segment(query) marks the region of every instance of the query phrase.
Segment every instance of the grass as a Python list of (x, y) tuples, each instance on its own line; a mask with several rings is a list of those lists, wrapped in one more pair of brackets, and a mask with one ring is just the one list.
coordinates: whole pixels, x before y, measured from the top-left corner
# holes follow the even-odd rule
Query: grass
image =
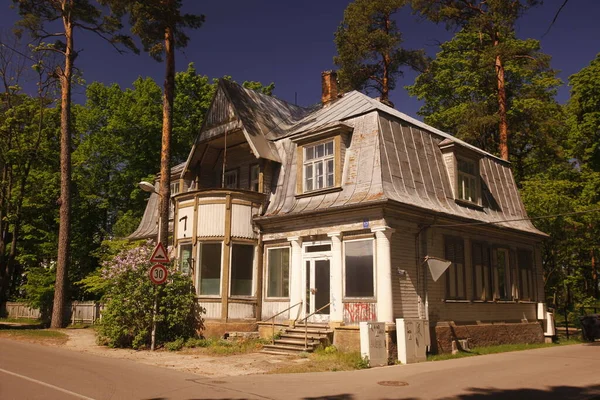
[(66, 343), (68, 336), (64, 333), (55, 330), (41, 329), (7, 329), (5, 330), (0, 330), (0, 338), (5, 338), (43, 344), (58, 345)]
[(217, 356), (227, 356), (252, 353), (260, 351), (266, 342), (262, 339), (251, 339), (230, 341), (222, 339), (210, 339), (190, 339), (179, 347), (179, 343), (172, 342), (165, 344), (165, 348), (172, 350), (177, 350), (181, 349), (182, 353), (187, 354), (199, 354)]
[(303, 353), (300, 359), (291, 362), (286, 365), (269, 372), (270, 374), (291, 373), (327, 372), (330, 371), (348, 371), (365, 368), (367, 367), (366, 363), (361, 357), (360, 352), (344, 352), (328, 350), (336, 347), (330, 346), (324, 349), (320, 348), (313, 353)]
[(507, 344), (474, 348), (467, 352), (463, 351), (453, 355), (451, 354), (445, 354), (429, 355), (427, 358), (428, 361), (437, 361), (483, 355), (500, 353), (518, 351), (535, 349), (540, 348), (553, 347), (565, 345), (569, 345), (582, 343), (581, 339), (577, 338), (571, 338), (568, 340), (561, 338), (559, 342), (546, 344), (546, 343), (520, 344)]
[(38, 325), (42, 322), (38, 319), (22, 318), (0, 318), (0, 324), (4, 322), (7, 323), (15, 323), (33, 325)]

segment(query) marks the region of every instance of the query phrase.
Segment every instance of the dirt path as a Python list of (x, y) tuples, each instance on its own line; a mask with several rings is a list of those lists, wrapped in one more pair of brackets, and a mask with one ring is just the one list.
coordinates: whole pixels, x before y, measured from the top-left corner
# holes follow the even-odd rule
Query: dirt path
[(90, 329), (65, 329), (61, 331), (68, 335), (69, 339), (63, 347), (72, 350), (107, 357), (127, 359), (150, 365), (159, 366), (211, 377), (220, 377), (259, 374), (264, 374), (290, 363), (302, 362), (305, 360), (292, 357), (280, 356), (257, 353), (218, 357), (199, 354), (183, 354), (179, 352), (172, 352), (161, 350), (153, 352), (149, 351), (139, 351), (123, 349), (113, 349), (96, 344), (94, 331)]

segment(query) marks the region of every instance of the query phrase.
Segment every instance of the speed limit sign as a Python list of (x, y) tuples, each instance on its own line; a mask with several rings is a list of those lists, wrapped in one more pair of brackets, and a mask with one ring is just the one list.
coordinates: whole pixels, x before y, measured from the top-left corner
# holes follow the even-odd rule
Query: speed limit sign
[(149, 271), (149, 275), (151, 280), (154, 284), (163, 284), (167, 280), (168, 274), (167, 268), (164, 265), (160, 264), (156, 264), (151, 267)]

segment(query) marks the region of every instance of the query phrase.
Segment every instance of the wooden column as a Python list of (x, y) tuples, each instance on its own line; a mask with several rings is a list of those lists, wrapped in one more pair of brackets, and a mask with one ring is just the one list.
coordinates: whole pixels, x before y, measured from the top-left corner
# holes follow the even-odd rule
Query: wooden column
[(372, 232), (374, 232), (376, 237), (376, 267), (375, 265), (376, 275), (377, 319), (378, 322), (394, 323), (393, 312), (392, 277), (391, 268), (391, 246), (390, 242), (391, 236), (394, 230), (386, 226), (380, 227), (372, 228)]
[(230, 282), (230, 265), (231, 243), (231, 215), (232, 209), (231, 194), (226, 194), (225, 215), (225, 232), (223, 244), (222, 269), (222, 286), (221, 290), (222, 306), (222, 310), (221, 317), (224, 322), (227, 322), (228, 316), (228, 303)]

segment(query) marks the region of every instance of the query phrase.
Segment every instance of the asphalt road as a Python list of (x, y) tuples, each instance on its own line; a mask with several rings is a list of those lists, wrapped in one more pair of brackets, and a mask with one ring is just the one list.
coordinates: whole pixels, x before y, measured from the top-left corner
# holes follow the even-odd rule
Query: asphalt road
[(68, 350), (0, 339), (0, 399), (65, 399), (293, 399), (468, 399), (600, 399), (600, 343), (549, 348), (510, 353), (349, 372), (278, 375), (261, 375), (221, 378), (204, 377), (146, 365), (127, 360), (100, 357)]

